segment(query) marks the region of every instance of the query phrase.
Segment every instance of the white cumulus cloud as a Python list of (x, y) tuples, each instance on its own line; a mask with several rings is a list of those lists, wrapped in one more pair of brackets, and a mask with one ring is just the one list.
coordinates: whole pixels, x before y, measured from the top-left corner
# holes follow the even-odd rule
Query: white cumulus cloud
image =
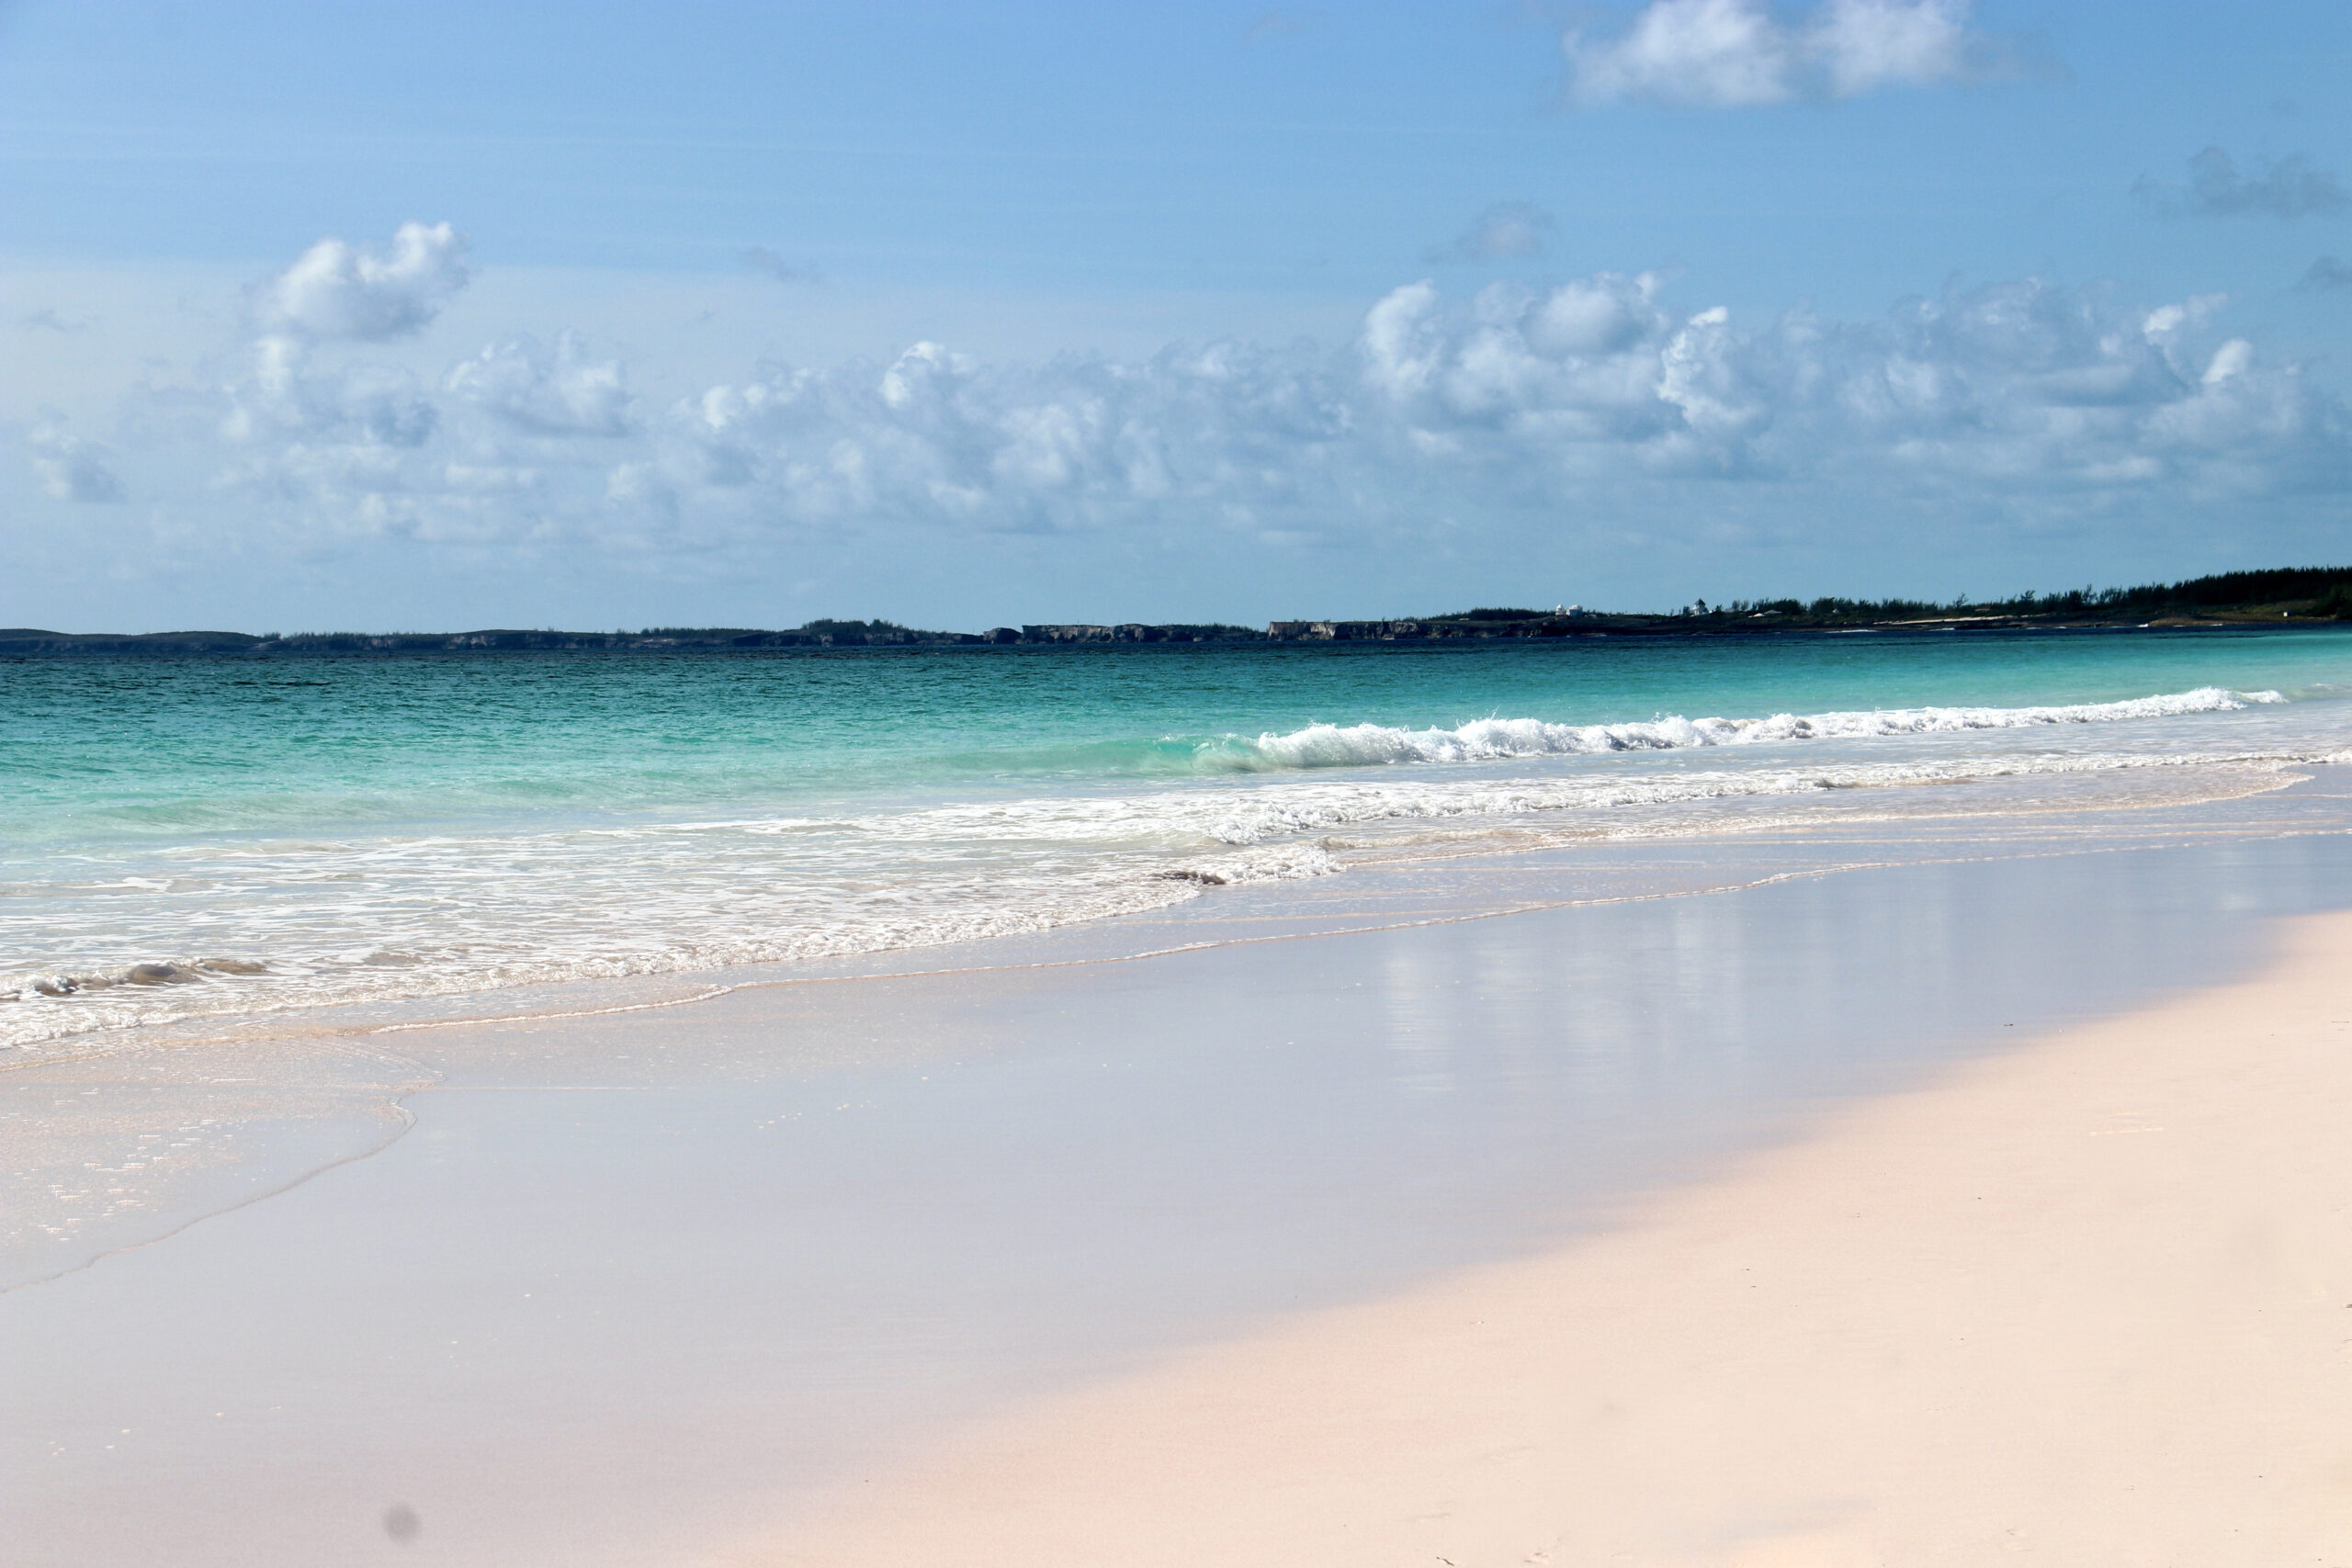
[(1835, 0), (1819, 13), (1805, 40), (1807, 51), (1823, 65), (1833, 94), (1847, 97), (1887, 85), (1917, 85), (1960, 77), (1968, 71), (1971, 39), (1966, 25), (1966, 0), (1921, 0), (1907, 5), (1898, 0)]
[(485, 346), (478, 355), (453, 367), (445, 378), (445, 390), (503, 418), (518, 429), (543, 435), (620, 435), (632, 425), (632, 403), (625, 367), (616, 360), (592, 360), (574, 334), (561, 333), (551, 351), (526, 334)]
[(466, 241), (447, 222), (430, 226), (410, 221), (399, 227), (389, 253), (354, 245), (339, 238), (322, 239), (259, 292), (255, 311), (264, 328), (311, 339), (389, 340), (420, 333), (469, 279)]
[(1925, 85), (1978, 74), (1994, 54), (1990, 39), (1969, 26), (1969, 0), (1830, 0), (1785, 21), (1758, 0), (1651, 0), (1622, 32), (1603, 38), (1573, 28), (1563, 37), (1574, 99), (1590, 105), (1628, 99), (1707, 107), (1756, 107), (1809, 96), (1848, 97), (1889, 86)]

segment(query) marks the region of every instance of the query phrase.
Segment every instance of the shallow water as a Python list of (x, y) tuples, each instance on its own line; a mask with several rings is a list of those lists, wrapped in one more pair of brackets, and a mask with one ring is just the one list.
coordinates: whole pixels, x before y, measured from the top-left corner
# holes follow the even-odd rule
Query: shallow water
[(1900, 818), (2179, 804), (2277, 786), (2302, 762), (2352, 752), (2352, 636), (2290, 631), (1874, 635), (1755, 638), (1581, 639), (1463, 647), (1226, 646), (810, 653), (18, 660), (0, 667), (0, 1043), (38, 1052), (100, 1031), (376, 1000), (482, 994), (580, 977), (671, 975), (1018, 934), (1185, 902), (1219, 885), (1329, 877), (1374, 861), (1611, 838), (1662, 840), (1868, 812)]

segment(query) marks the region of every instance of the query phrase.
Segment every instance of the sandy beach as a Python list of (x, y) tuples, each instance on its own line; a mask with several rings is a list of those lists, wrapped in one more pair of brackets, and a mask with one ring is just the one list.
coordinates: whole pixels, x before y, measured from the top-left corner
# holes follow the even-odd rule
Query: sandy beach
[(239, 1568), (1043, 1563), (1976, 1562), (2016, 1548), (2077, 1563), (2329, 1562), (2352, 1517), (2352, 1240), (2346, 1227), (2351, 846), (2334, 781), (2112, 830), (1958, 839), (1889, 865), (1884, 843), (1825, 836), (1713, 846), (1684, 870), (1732, 889), (1585, 905), (1542, 900), (1592, 880), (1590, 857), (1515, 860), (1516, 911), (1481, 917), (1416, 879), (1336, 878), (1294, 904), (1253, 898), (1001, 950), (1024, 961), (741, 987), (689, 1003), (62, 1060), (5, 1074), (13, 1185), (32, 1218), (107, 1203), (89, 1235), (18, 1238), (28, 1280), (0, 1294), (0, 1537), (27, 1568)]
[(2352, 1561), (2352, 917), (2336, 912), (2282, 924), (2275, 958), (2256, 976), (1956, 1066), (1930, 1086), (1852, 1105), (1800, 1143), (1748, 1156), (1713, 1179), (1633, 1204), (1604, 1235), (1379, 1301), (1321, 1313), (972, 1427), (910, 1469), (860, 1479), (819, 1524), (726, 1555), (734, 1563), (1387, 1565), (1981, 1563), (2019, 1555), (2068, 1563), (2322, 1564)]
[(1948, 0), (1607, 0), (1537, 6), (85, 4), (0, 5), (0, 1568), (2352, 1568), (2352, 5), (2088, 6)]

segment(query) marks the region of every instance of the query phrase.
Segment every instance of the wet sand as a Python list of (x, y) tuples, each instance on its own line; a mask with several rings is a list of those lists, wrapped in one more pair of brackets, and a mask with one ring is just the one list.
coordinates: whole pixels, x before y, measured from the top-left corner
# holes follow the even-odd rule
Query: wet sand
[(1713, 1180), (1635, 1204), (1607, 1235), (1379, 1301), (1321, 1313), (979, 1426), (918, 1465), (862, 1479), (827, 1518), (724, 1559), (748, 1563), (1380, 1565), (1984, 1563), (2019, 1554), (2066, 1563), (2329, 1564), (2352, 1561), (2352, 914), (2296, 920), (2260, 974), (1949, 1069), (1934, 1086), (1851, 1105), (1796, 1145), (1748, 1156)]
[[(984, 1561), (987, 1541), (1031, 1542), (1030, 1562), (1252, 1561), (1234, 1536), (1261, 1534), (1276, 1560), (1516, 1560), (1637, 1512), (1672, 1539), (1629, 1540), (1661, 1562), (1895, 1517), (1894, 1426), (1930, 1435), (1982, 1388), (1884, 1325), (1977, 1339), (2011, 1298), (2047, 1316), (2098, 1282), (2018, 1239), (2015, 1263), (1954, 1253), (1973, 1210), (1953, 1181), (2030, 1166), (2043, 1136), (2115, 1149), (2157, 1229), (2189, 1236), (2225, 1142), (2175, 1190), (2156, 1153), (2201, 1122), (2132, 1095), (2218, 1074), (2189, 1041), (2161, 1080), (2108, 1056), (2009, 1122), (1933, 1109), (1983, 1075), (2080, 1055), (2069, 1030), (2252, 976), (2280, 917), (2344, 907), (2352, 870), (2342, 801), (2308, 790), (2267, 813), (2133, 818), (2140, 838), (2014, 829), (1902, 865), (1861, 841), (1680, 851), (1682, 886), (1728, 876), (1744, 890), (1562, 907), (1589, 867), (1510, 861), (1521, 912), (1461, 920), (1431, 888), (1327, 886), (1310, 905), (1234, 899), (1266, 919), (1083, 931), (1016, 950), (1006, 966), (758, 987), (654, 1011), (492, 1021), (322, 1043), (272, 1086), (268, 1041), (0, 1074), (14, 1122), (58, 1131), (12, 1202), (137, 1192), (133, 1166), (196, 1160), (209, 1215), (127, 1209), (128, 1248), (0, 1294), (0, 1534), (26, 1565), (586, 1564), (802, 1562)], [(2233, 1420), (2227, 1378), (2252, 1378), (2225, 1305), (2124, 1270), (2171, 1317), (2100, 1339), (2178, 1358), (2165, 1376)], [(2060, 1411), (2094, 1372), (2116, 1383), (2120, 1453), (2172, 1439), (2115, 1365), (2073, 1359), (2086, 1328), (1998, 1344)], [(2300, 1115), (2339, 1116), (2319, 1058), (2280, 1055), (2223, 1125), (2302, 1161)], [(2131, 1236), (2062, 1164), (2005, 1210), (2099, 1242)], [(189, 1132), (250, 1092), (266, 1160), (219, 1166)], [(1905, 1259), (1946, 1258), (1882, 1312), (1839, 1269)], [(1843, 1156), (1785, 1203), (1769, 1173), (1879, 1128), (1881, 1163)], [(1900, 1356), (1922, 1382), (1873, 1384), (1798, 1371), (1841, 1354)], [(2303, 1268), (2292, 1206), (2246, 1244), (2264, 1269)], [(1543, 1470), (1600, 1430), (1635, 1436), (1563, 1481)], [(1858, 1193), (1889, 1232), (1836, 1247), (1835, 1207)], [(2250, 990), (2222, 1010), (2241, 1021), (2288, 1018), (2288, 991)], [(2124, 1473), (2097, 1453), (2043, 1473), (2053, 1491)], [(1474, 1531), (1459, 1552), (1397, 1512), (1403, 1499)], [(2192, 1432), (2162, 1480), (2184, 1493), (2212, 1451)], [(1717, 1394), (1752, 1346), (1780, 1347), (1736, 1401)], [(2212, 1322), (2222, 1350), (2175, 1350), (2159, 1331)], [(2010, 1387), (1985, 1405), (2034, 1430), (2043, 1410)], [(96, 1129), (96, 1173), (76, 1162), (73, 1117)], [(2159, 1109), (2163, 1134), (2098, 1116)], [(1544, 1510), (1612, 1476), (1571, 1518)], [(1221, 929), (1235, 941), (1136, 957)]]

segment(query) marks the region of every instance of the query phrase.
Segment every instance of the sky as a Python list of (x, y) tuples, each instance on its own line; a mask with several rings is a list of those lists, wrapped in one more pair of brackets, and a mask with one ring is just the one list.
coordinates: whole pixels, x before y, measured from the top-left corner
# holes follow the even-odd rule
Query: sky
[(1194, 621), (1416, 615), (1495, 603), (1640, 609), (1781, 595), (1983, 596), (2352, 557), (2352, 6), (1706, 0), (1578, 5), (892, 5), (0, 0), (0, 624), (68, 630), (785, 626), (826, 615), (967, 630), (1027, 621)]

